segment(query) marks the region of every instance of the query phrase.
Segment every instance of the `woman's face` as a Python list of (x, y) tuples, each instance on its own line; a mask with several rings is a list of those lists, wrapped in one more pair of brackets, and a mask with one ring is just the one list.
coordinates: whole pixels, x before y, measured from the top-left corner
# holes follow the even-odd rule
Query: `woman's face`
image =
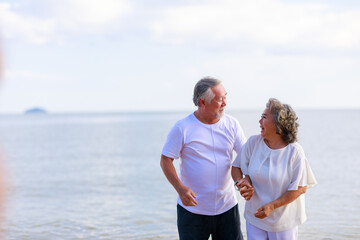
[(266, 108), (263, 113), (260, 120), (259, 120), (261, 131), (261, 135), (264, 139), (268, 139), (276, 135), (276, 126), (274, 122), (272, 114), (270, 113), (270, 109)]

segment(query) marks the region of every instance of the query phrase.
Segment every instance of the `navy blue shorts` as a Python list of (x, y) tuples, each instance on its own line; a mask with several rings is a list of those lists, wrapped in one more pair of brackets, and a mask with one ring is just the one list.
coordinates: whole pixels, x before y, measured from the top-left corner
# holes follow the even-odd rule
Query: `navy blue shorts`
[(180, 240), (208, 240), (211, 234), (212, 240), (243, 240), (242, 233), (240, 227), (240, 218), (239, 214), (238, 205), (235, 206), (229, 210), (221, 214), (213, 216), (201, 215), (192, 213), (188, 211), (184, 208), (178, 204), (177, 207), (177, 221), (179, 236)]

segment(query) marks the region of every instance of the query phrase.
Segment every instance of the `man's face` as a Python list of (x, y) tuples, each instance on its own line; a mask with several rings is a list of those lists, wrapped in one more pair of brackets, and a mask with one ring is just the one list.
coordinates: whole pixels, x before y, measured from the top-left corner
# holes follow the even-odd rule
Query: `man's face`
[(215, 96), (211, 101), (210, 103), (205, 102), (205, 108), (207, 113), (213, 115), (215, 119), (220, 119), (224, 114), (225, 109), (226, 105), (226, 96), (227, 94), (225, 89), (222, 84), (218, 84), (217, 86), (211, 88)]

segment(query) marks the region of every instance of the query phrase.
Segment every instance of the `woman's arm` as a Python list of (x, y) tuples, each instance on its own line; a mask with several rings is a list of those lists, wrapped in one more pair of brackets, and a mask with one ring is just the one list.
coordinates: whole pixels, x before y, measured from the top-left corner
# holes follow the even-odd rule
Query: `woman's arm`
[(305, 193), (307, 188), (306, 186), (304, 187), (298, 187), (298, 190), (290, 190), (286, 192), (281, 196), (277, 199), (271, 202), (264, 205), (258, 209), (254, 215), (255, 217), (263, 219), (264, 218), (270, 215), (271, 212), (275, 209), (288, 204), (292, 202), (300, 196), (300, 195)]

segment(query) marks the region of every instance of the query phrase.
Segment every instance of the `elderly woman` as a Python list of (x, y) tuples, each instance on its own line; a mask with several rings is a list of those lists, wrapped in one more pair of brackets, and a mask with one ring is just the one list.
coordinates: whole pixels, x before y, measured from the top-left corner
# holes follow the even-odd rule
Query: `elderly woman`
[(248, 240), (256, 239), (257, 240), (267, 239), (271, 240), (286, 239), (286, 240), (297, 239), (298, 231), (298, 226), (306, 220), (304, 194), (308, 188), (316, 184), (316, 180), (309, 165), (302, 148), (297, 142), (297, 132), (299, 124), (296, 122), (298, 118), (292, 108), (288, 104), (283, 104), (276, 99), (271, 98), (268, 102), (259, 122), (261, 130), (260, 135), (251, 136), (234, 162), (232, 169), (232, 176), (241, 194), (246, 200), (244, 216), (246, 220), (247, 236)]

